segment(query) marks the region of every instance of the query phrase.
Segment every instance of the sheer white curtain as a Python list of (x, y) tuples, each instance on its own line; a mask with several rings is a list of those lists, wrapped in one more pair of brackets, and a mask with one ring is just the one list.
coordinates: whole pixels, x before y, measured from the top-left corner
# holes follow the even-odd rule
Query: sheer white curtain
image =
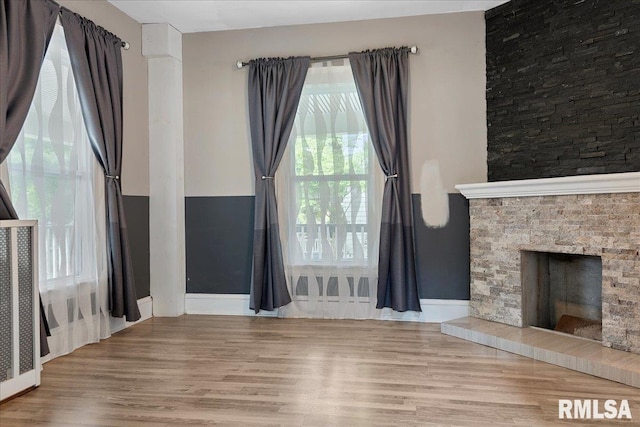
[(281, 233), (285, 266), (292, 303), (280, 310), (280, 315), (286, 317), (351, 318), (371, 318), (377, 315), (376, 305), (379, 217), (382, 193), (382, 174), (373, 151), (348, 60), (312, 64), (308, 72), (290, 141), (276, 176)]
[(37, 219), (39, 223), (39, 266), (40, 290), (52, 335), (49, 339), (51, 354), (46, 358), (53, 358), (68, 353), (81, 346), (109, 336), (108, 298), (106, 260), (104, 188), (104, 180), (90, 147), (84, 124), (68, 55), (63, 29), (60, 25), (56, 25), (43, 65), (34, 99), (23, 129), (6, 162), (9, 178), (12, 201), (21, 219)]

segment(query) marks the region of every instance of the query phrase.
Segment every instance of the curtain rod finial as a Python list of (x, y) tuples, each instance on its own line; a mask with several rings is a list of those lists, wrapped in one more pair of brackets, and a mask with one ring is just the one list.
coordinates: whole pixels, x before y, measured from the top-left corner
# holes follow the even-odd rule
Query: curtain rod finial
[(236, 67), (239, 69), (242, 69), (244, 67), (244, 63), (240, 60), (239, 59), (236, 63)]
[(130, 48), (130, 44), (127, 42), (122, 42), (122, 48), (125, 50), (129, 50)]
[(410, 47), (410, 51), (412, 54), (416, 54), (418, 51), (418, 47), (414, 45)]

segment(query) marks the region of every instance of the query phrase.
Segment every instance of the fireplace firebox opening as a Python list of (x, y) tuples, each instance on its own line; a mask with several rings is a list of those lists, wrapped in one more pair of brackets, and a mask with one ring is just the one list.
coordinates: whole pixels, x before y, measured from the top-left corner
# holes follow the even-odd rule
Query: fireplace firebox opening
[(533, 326), (553, 330), (599, 341), (602, 341), (602, 262), (599, 256), (582, 255), (531, 251), (521, 251), (523, 326)]

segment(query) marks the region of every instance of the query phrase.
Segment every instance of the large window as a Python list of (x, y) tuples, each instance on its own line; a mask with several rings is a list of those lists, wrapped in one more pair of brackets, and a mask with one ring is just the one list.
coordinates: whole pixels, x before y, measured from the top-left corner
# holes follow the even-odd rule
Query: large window
[(381, 197), (381, 172), (373, 151), (350, 67), (347, 60), (337, 63), (313, 64), (308, 72), (287, 151), (277, 172), (278, 197), (284, 253), (292, 295), (310, 298), (314, 295), (329, 302), (344, 297), (354, 299), (372, 296), (370, 287), (375, 285), (379, 224), (378, 214)]
[(52, 356), (68, 353), (78, 346), (94, 341), (108, 333), (98, 320), (109, 312), (102, 305), (106, 298), (106, 260), (104, 240), (104, 180), (98, 172), (100, 169), (91, 150), (83, 119), (63, 30), (60, 25), (56, 25), (41, 71), (38, 84), (32, 104), (21, 133), (6, 162), (9, 178), (9, 189), (13, 203), (20, 218), (39, 220), (39, 262), (40, 290), (52, 333), (50, 344)]

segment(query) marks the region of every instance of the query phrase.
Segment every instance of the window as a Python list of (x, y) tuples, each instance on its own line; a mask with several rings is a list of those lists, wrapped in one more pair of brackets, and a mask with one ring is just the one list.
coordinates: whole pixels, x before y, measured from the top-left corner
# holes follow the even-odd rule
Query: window
[(6, 162), (9, 178), (9, 188), (13, 202), (20, 219), (38, 219), (40, 288), (52, 334), (49, 341), (53, 357), (67, 353), (83, 344), (96, 341), (101, 327), (98, 318), (105, 315), (102, 299), (106, 302), (106, 257), (104, 241), (104, 179), (88, 141), (63, 30), (60, 25), (56, 25), (52, 38), (46, 53), (33, 101), (21, 133)]
[(376, 283), (378, 238), (380, 223), (378, 214), (382, 196), (381, 173), (368, 133), (364, 117), (348, 60), (338, 62), (314, 64), (308, 70), (290, 141), (277, 174), (278, 200), (284, 256), (292, 295), (311, 297), (317, 288), (312, 284), (317, 283), (318, 297), (334, 299), (344, 296), (349, 298), (374, 296), (369, 287)]

